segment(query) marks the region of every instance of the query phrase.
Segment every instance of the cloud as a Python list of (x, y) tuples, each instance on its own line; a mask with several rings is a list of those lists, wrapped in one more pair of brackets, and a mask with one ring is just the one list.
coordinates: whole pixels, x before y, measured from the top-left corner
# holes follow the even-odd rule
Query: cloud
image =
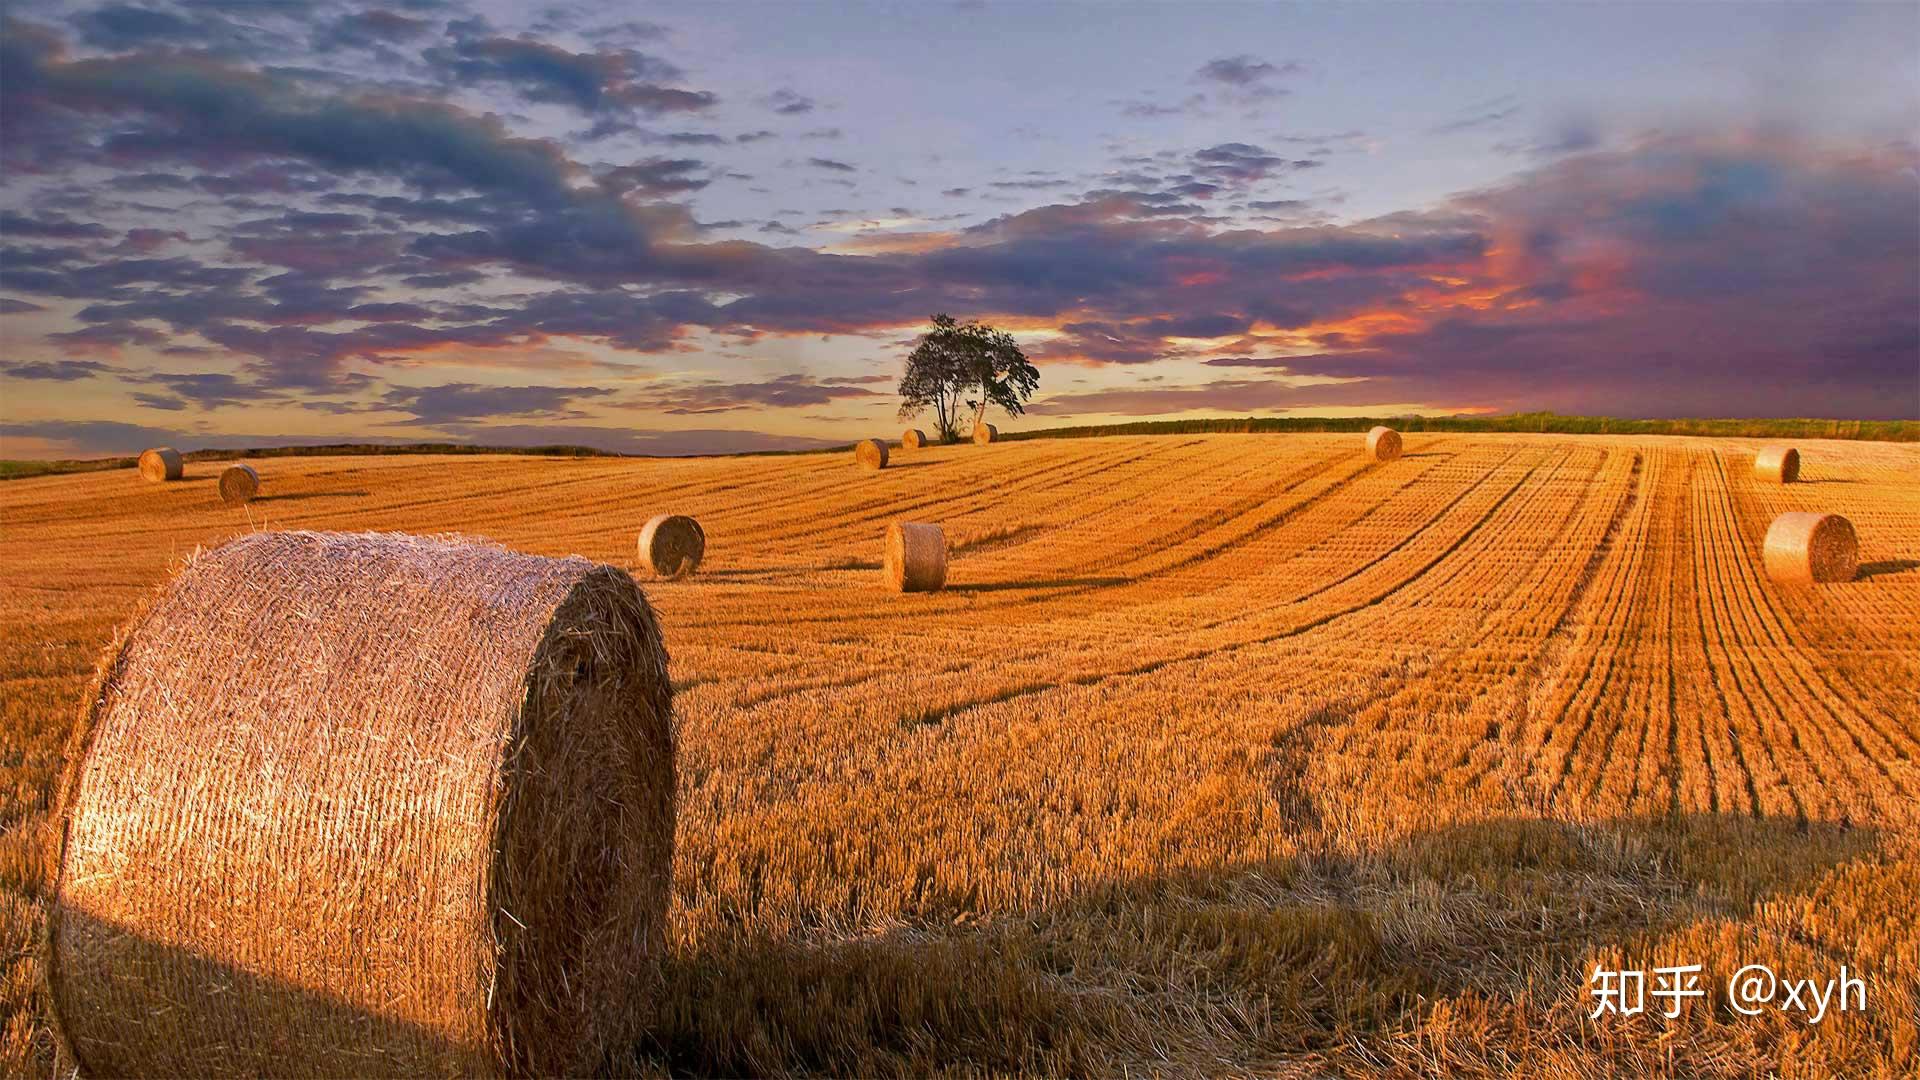
[(1522, 110), (1513, 95), (1506, 95), (1468, 106), (1463, 116), (1430, 129), (1429, 134), (1442, 135), (1473, 131), (1496, 126), (1518, 114)]
[(1279, 66), (1249, 54), (1212, 59), (1200, 68), (1196, 75), (1201, 79), (1237, 87), (1247, 87), (1268, 82), (1285, 75), (1296, 74), (1302, 70), (1299, 64), (1290, 62)]
[(632, 109), (649, 115), (706, 110), (718, 102), (717, 94), (662, 85), (683, 79), (684, 72), (665, 60), (631, 50), (588, 53), (575, 53), (534, 39), (492, 36), (457, 40), (453, 44), (427, 49), (423, 56), (453, 81), (467, 85), (491, 82), (513, 85), (528, 101), (568, 105), (586, 114), (606, 109)]
[(673, 159), (652, 158), (614, 168), (600, 174), (599, 181), (610, 190), (625, 193), (636, 193), (650, 197), (663, 197), (701, 190), (711, 182), (707, 177), (694, 175), (705, 168), (704, 163), (695, 159), (679, 158)]
[(343, 48), (377, 49), (416, 40), (430, 32), (431, 25), (428, 21), (385, 10), (374, 9), (346, 14), (325, 25), (315, 33), (313, 43), (316, 49), (323, 52)]
[(1249, 185), (1280, 171), (1297, 171), (1320, 167), (1322, 162), (1311, 159), (1287, 159), (1256, 145), (1232, 141), (1199, 150), (1191, 156), (1191, 167), (1194, 173), (1209, 180), (1230, 185)]
[(781, 88), (760, 99), (760, 103), (771, 111), (783, 115), (800, 115), (813, 112), (818, 104), (812, 99), (789, 89)]
[(1180, 115), (1193, 111), (1206, 103), (1207, 99), (1204, 94), (1191, 94), (1171, 103), (1142, 98), (1116, 101), (1111, 103), (1120, 107), (1122, 115), (1138, 119), (1152, 119)]
[(1304, 73), (1304, 65), (1290, 61), (1277, 65), (1248, 53), (1212, 59), (1195, 73), (1195, 80), (1212, 87), (1216, 98), (1227, 104), (1252, 105), (1286, 95), (1291, 92), (1276, 84), (1284, 78)]
[(419, 387), (393, 387), (379, 399), (386, 408), (407, 412), (420, 424), (438, 427), (455, 423), (494, 418), (570, 419), (587, 415), (575, 407), (576, 403), (609, 396), (615, 392), (606, 388), (586, 386), (485, 386), (465, 382)]
[(811, 157), (807, 159), (807, 164), (815, 168), (832, 171), (850, 173), (858, 171), (855, 166), (838, 160), (820, 157)]
[(632, 400), (632, 404), (674, 415), (697, 415), (765, 408), (785, 408), (818, 406), (840, 399), (884, 396), (861, 385), (865, 381), (841, 380), (818, 381), (809, 376), (795, 373), (757, 382), (715, 382), (684, 384), (645, 393)]
[(111, 373), (118, 369), (97, 361), (61, 360), (0, 363), (0, 375), (10, 378), (33, 381), (71, 382)]
[(11, 238), (26, 238), (71, 240), (108, 238), (115, 234), (100, 224), (75, 222), (59, 216), (31, 217), (11, 211), (0, 211), (0, 236)]

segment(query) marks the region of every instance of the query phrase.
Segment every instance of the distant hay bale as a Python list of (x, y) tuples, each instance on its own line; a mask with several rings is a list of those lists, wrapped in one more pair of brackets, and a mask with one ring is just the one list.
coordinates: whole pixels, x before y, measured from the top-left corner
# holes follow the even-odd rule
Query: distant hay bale
[(883, 573), (890, 587), (896, 592), (919, 592), (938, 591), (944, 587), (947, 574), (947, 547), (943, 531), (939, 525), (901, 522), (889, 524), (886, 536)]
[(146, 449), (139, 457), (138, 466), (141, 476), (148, 481), (157, 482), (180, 480), (183, 476), (184, 463), (181, 454), (170, 446)]
[(985, 445), (993, 443), (998, 437), (997, 427), (989, 423), (981, 423), (974, 426), (972, 439), (977, 445)]
[(1402, 440), (1399, 432), (1384, 426), (1375, 426), (1366, 435), (1366, 448), (1368, 456), (1374, 460), (1382, 462), (1394, 460), (1402, 455)]
[(1797, 449), (1789, 447), (1769, 447), (1759, 452), (1754, 459), (1754, 475), (1761, 482), (1782, 483), (1792, 483), (1797, 481), (1800, 469), (1800, 456)]
[(648, 519), (638, 537), (638, 560), (659, 577), (674, 578), (687, 576), (697, 569), (704, 556), (705, 538), (703, 528), (694, 518), (683, 515), (662, 514)]
[(903, 434), (901, 440), (903, 448), (923, 448), (928, 441), (925, 433), (918, 429), (908, 429)]
[(259, 487), (259, 476), (252, 466), (242, 463), (228, 465), (221, 473), (218, 484), (219, 495), (223, 503), (233, 505), (246, 503), (257, 495)]
[(651, 606), (627, 573), (579, 558), (548, 559), (470, 543), (395, 534), (252, 533), (195, 558), (124, 631), (105, 657), (72, 743), (62, 784), (44, 972), (56, 1032), (83, 1075), (584, 1075), (632, 1047), (656, 991), (671, 878), (675, 784), (667, 658)]
[(867, 469), (876, 471), (886, 467), (889, 460), (889, 450), (887, 444), (879, 439), (865, 439), (855, 445), (855, 456), (858, 463)]
[(1778, 515), (1770, 526), (1764, 541), (1763, 556), (1767, 573), (1775, 582), (1792, 585), (1853, 581), (1858, 569), (1858, 541), (1854, 528), (1847, 519), (1836, 514), (1809, 512), (1789, 512)]

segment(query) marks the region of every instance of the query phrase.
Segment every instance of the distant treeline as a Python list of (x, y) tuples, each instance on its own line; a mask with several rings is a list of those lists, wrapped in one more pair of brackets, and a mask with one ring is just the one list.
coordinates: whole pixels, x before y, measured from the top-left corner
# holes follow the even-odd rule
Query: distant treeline
[[(414, 454), (441, 455), (511, 454), (556, 457), (618, 457), (622, 455), (585, 446), (555, 445), (528, 447), (499, 447), (446, 443), (371, 444), (360, 442), (324, 445), (236, 449), (205, 449), (182, 453), (183, 460), (193, 462), (288, 457)], [(48, 461), (30, 460), (0, 460), (0, 479), (14, 479), (44, 475), (96, 471), (136, 467), (138, 456), (110, 458)]]
[(1002, 434), (1004, 440), (1092, 437), (1114, 435), (1167, 435), (1225, 433), (1361, 432), (1380, 424), (1405, 432), (1517, 432), (1634, 435), (1670, 435), (1809, 439), (1818, 438), (1905, 442), (1920, 441), (1920, 420), (1875, 421), (1808, 419), (1630, 419), (1560, 415), (1552, 413), (1523, 413), (1491, 416), (1344, 418), (1237, 418), (1154, 421), (1048, 429)]
[[(1001, 440), (1076, 438), (1116, 435), (1173, 435), (1215, 433), (1362, 432), (1380, 423), (1405, 432), (1530, 432), (1627, 435), (1673, 435), (1791, 439), (1819, 438), (1920, 443), (1920, 420), (1875, 421), (1811, 419), (1681, 419), (1653, 420), (1524, 413), (1495, 416), (1345, 418), (1237, 418), (1155, 421), (1059, 428), (1001, 434)], [(635, 457), (584, 446), (564, 445), (505, 447), (447, 443), (343, 444), (245, 449), (204, 449), (183, 454), (187, 462), (282, 457), (417, 454), (445, 455), (508, 454), (554, 457)], [(95, 459), (48, 461), (0, 460), (0, 479), (135, 467), (137, 456)], [(735, 457), (837, 452), (846, 446), (796, 451), (755, 451)]]

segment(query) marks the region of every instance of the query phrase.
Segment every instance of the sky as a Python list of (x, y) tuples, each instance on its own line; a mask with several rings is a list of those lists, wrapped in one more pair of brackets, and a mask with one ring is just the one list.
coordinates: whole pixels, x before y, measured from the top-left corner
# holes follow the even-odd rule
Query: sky
[(128, 0), (102, 4), (3, 3), (0, 15), (0, 458), (118, 455), (163, 442), (183, 449), (358, 441), (572, 444), (663, 454), (811, 448), (897, 432), (901, 364), (934, 312), (1010, 330), (1042, 372), (1039, 392), (1010, 430), (1159, 418), (1505, 413), (1920, 418), (1920, 4), (1883, 4), (503, 4)]

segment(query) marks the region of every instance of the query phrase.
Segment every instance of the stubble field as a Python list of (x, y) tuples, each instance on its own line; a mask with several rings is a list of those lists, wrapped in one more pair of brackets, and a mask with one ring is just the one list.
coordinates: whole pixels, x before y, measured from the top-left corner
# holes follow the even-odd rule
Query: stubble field
[[(208, 463), (177, 484), (147, 485), (129, 470), (0, 484), (0, 990), (6, 1073), (48, 1065), (34, 949), (50, 877), (45, 849), (59, 757), (94, 662), (118, 623), (195, 547), (259, 527), (462, 533), (525, 550), (635, 565), (634, 534), (656, 511), (694, 514), (708, 533), (708, 560), (691, 580), (642, 583), (663, 618), (676, 690), (680, 814), (667, 988), (635, 1063), (645, 1071), (752, 1073), (1403, 1073), (1911, 1075), (1920, 1039), (1920, 446), (1803, 441), (1804, 484), (1764, 487), (1748, 472), (1754, 441), (1653, 437), (1409, 434), (1401, 461), (1367, 462), (1354, 435), (1232, 435), (1081, 439), (896, 451), (893, 468), (871, 475), (842, 455), (682, 460), (363, 457), (260, 462), (264, 499), (222, 508)], [(1865, 1012), (1742, 1017), (1712, 992), (1678, 1017), (1589, 1018), (1592, 969), (1702, 964), (1709, 989), (1750, 962), (1825, 980), (1845, 965), (1869, 987)], [(1846, 585), (1783, 590), (1760, 573), (1759, 540), (1776, 512), (1843, 512), (1861, 533), (1862, 577)], [(953, 558), (946, 592), (907, 597), (884, 592), (878, 567), (886, 522), (942, 523)]]

